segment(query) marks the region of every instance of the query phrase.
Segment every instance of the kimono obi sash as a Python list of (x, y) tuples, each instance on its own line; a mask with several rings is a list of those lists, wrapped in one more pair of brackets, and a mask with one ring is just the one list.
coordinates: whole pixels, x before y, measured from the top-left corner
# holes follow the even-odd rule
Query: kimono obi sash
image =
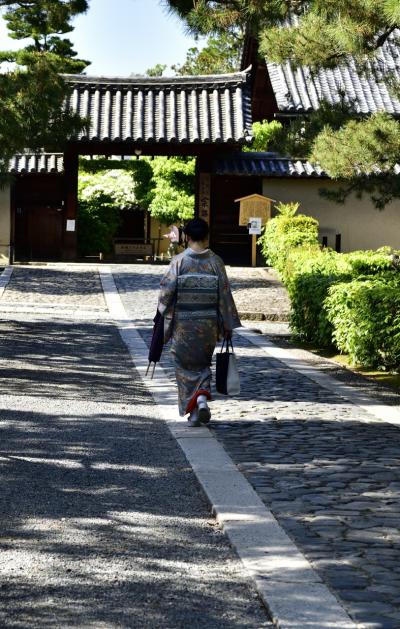
[(193, 273), (178, 275), (177, 290), (176, 308), (175, 312), (179, 319), (183, 319), (216, 318), (218, 305), (218, 276), (209, 274)]

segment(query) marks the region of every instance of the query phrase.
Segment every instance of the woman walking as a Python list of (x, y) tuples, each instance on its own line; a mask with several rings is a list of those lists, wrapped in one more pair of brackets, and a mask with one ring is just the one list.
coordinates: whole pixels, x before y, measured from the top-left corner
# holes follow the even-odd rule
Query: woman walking
[(211, 399), (211, 360), (218, 339), (231, 337), (233, 329), (242, 326), (234, 303), (224, 265), (221, 259), (208, 248), (208, 224), (199, 217), (189, 221), (183, 230), (187, 247), (184, 252), (174, 257), (161, 281), (158, 308), (160, 314), (164, 316), (164, 343), (172, 339), (171, 352), (173, 356), (178, 390), (179, 410), (181, 417), (189, 413), (188, 421), (190, 426), (198, 426), (209, 421), (211, 416), (207, 401)]

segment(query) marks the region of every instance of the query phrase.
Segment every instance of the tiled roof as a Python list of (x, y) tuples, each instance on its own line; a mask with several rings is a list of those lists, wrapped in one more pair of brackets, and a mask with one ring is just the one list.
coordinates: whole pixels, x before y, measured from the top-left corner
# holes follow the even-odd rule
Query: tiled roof
[(298, 160), (281, 157), (275, 153), (267, 152), (238, 152), (215, 160), (213, 166), (213, 173), (218, 175), (233, 176), (247, 176), (293, 178), (326, 178), (327, 176), (321, 168), (313, 165), (308, 160)]
[(249, 70), (232, 74), (196, 77), (150, 77), (118, 78), (90, 77), (83, 75), (64, 75), (73, 90), (67, 104), (82, 117), (90, 120), (89, 130), (80, 134), (81, 141), (123, 141), (143, 144), (152, 143), (175, 143), (198, 144), (208, 143), (233, 144), (244, 143), (251, 139), (251, 98), (249, 80)]
[[(332, 70), (328, 69), (321, 70), (313, 75), (306, 66), (294, 69), (289, 62), (281, 65), (267, 61), (267, 67), (279, 110), (288, 113), (298, 113), (311, 111), (317, 109), (323, 100), (332, 104), (340, 101), (340, 92), (344, 93), (345, 101), (354, 103), (357, 111), (361, 113), (371, 113), (379, 111), (385, 111), (392, 114), (400, 114), (400, 101), (393, 96), (385, 85), (374, 77), (372, 72), (362, 76), (357, 70), (354, 61)], [(379, 51), (375, 65), (376, 69), (383, 75), (392, 72), (395, 79), (400, 80), (400, 47), (397, 42), (400, 36), (400, 31), (396, 30), (390, 37)]]
[(9, 173), (64, 173), (63, 153), (52, 154), (48, 153), (38, 154), (27, 154), (15, 155), (10, 162), (9, 169)]

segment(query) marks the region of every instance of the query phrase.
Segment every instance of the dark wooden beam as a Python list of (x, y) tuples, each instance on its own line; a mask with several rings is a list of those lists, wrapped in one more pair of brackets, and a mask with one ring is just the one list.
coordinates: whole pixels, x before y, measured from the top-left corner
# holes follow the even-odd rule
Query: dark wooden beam
[[(63, 260), (75, 260), (77, 257), (77, 236), (76, 225), (78, 201), (78, 178), (79, 162), (78, 153), (71, 147), (68, 148), (64, 155), (65, 187), (65, 206), (64, 215), (62, 256)], [(68, 221), (75, 221), (75, 231), (67, 231)]]
[(221, 143), (205, 144), (155, 143), (95, 141), (81, 141), (69, 143), (68, 151), (77, 155), (103, 155), (107, 156), (114, 155), (136, 155), (136, 151), (140, 151), (140, 155), (147, 156), (167, 156), (213, 158), (220, 154), (224, 154), (234, 151), (240, 150), (241, 145), (235, 143), (229, 144)]

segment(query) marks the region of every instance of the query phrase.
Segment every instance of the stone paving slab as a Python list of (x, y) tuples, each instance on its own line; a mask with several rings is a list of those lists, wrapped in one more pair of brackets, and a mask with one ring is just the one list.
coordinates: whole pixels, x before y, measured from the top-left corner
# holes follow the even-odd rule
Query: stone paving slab
[[(211, 428), (279, 522), (311, 562), (315, 569), (359, 626), (368, 629), (400, 628), (400, 550), (399, 527), (400, 505), (400, 452), (398, 427), (377, 420), (364, 410), (329, 391), (264, 352), (244, 336), (235, 338), (243, 391), (240, 399), (226, 401), (217, 397), (213, 404), (213, 420)], [(135, 319), (137, 307), (132, 298), (142, 280), (134, 273), (126, 272), (121, 283), (118, 275), (117, 280), (122, 298), (128, 311)], [(153, 313), (156, 294), (151, 308), (151, 285), (156, 292), (155, 282), (147, 285), (146, 300), (149, 312)], [(169, 354), (165, 351), (162, 363), (168, 375), (174, 377)], [(144, 339), (149, 340), (150, 327), (142, 316), (142, 325), (138, 328)]]
[[(240, 563), (210, 512), (193, 472), (158, 413), (157, 407), (145, 388), (113, 323), (16, 317), (1, 321), (0, 370), (2, 386), (0, 394), (0, 571), (0, 626), (9, 629), (68, 627), (91, 628), (163, 627), (167, 628), (271, 628), (271, 624)], [(86, 286), (93, 286), (92, 300), (99, 282), (98, 273), (83, 278), (79, 273), (69, 280), (53, 271), (47, 275), (41, 268), (38, 277), (45, 281), (46, 299), (55, 292), (78, 307)], [(8, 287), (19, 303), (18, 289), (28, 295), (18, 268)], [(42, 293), (35, 288), (28, 298), (37, 293), (40, 306)], [(36, 282), (34, 268), (25, 277)]]
[(286, 290), (281, 283), (273, 269), (265, 268), (227, 267), (227, 271), (236, 302), (240, 315), (244, 319), (278, 321), (288, 321), (290, 310), (290, 301)]

